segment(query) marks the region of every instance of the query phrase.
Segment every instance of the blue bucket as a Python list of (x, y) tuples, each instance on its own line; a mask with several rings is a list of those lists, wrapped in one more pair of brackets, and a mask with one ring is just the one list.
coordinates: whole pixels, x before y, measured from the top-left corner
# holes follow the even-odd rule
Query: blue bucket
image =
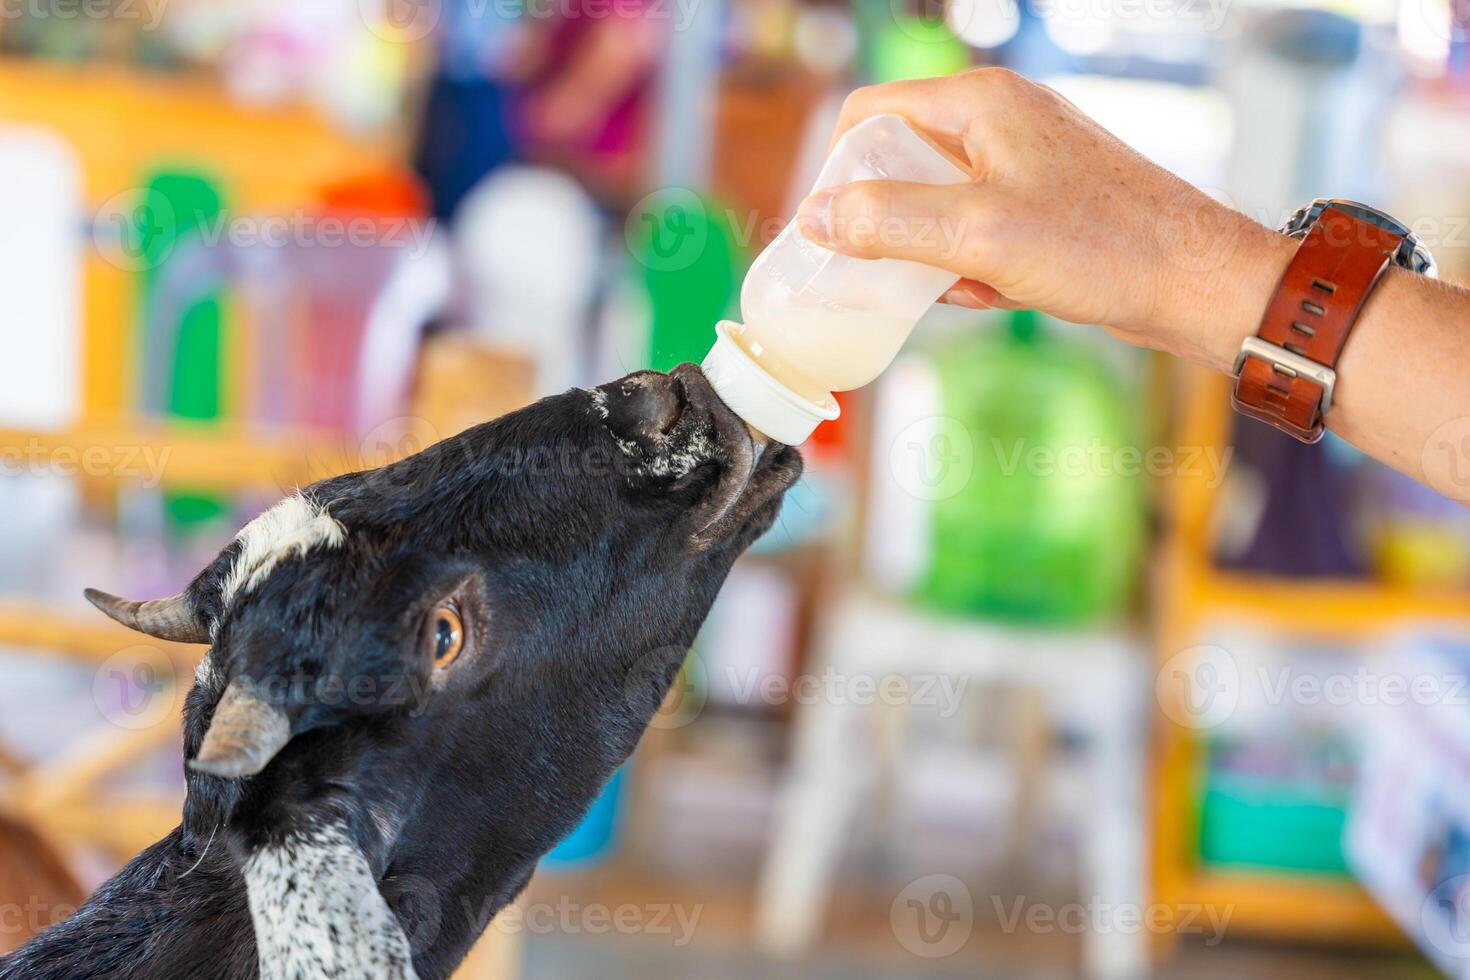
[(620, 768), (594, 802), (581, 823), (555, 848), (541, 861), (541, 868), (551, 871), (581, 869), (602, 860), (613, 850), (620, 819), (624, 784), (625, 768)]

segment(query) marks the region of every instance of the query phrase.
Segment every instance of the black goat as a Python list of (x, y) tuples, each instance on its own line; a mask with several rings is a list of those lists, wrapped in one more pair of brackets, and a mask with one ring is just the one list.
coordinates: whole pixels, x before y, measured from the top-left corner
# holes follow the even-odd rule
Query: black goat
[(734, 559), (771, 524), (802, 463), (790, 446), (759, 447), (691, 364), (666, 375), (644, 371), (592, 390), (553, 396), (383, 468), (319, 482), (253, 521), (179, 597), (140, 603), (88, 593), (107, 614), (154, 637), (211, 643), (187, 701), (184, 740), (188, 787), (181, 825), (101, 887), (79, 911), (0, 962), (0, 978), (448, 977), (496, 912), (523, 890), (539, 859), (573, 828), (655, 714)]

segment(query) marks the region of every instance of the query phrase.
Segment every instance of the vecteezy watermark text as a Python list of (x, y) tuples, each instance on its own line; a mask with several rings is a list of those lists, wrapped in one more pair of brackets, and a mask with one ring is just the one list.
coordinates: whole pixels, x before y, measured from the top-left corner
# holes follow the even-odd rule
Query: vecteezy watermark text
[(0, 22), (24, 19), (65, 21), (90, 20), (140, 21), (142, 31), (154, 31), (160, 24), (169, 0), (0, 0)]
[(1115, 444), (1096, 438), (1085, 444), (1029, 444), (1023, 437), (1007, 441), (993, 436), (990, 441), (1002, 475), (1013, 476), (1020, 472), (1044, 478), (1100, 476), (1136, 477), (1144, 475), (1155, 477), (1176, 476), (1203, 480), (1206, 487), (1213, 489), (1223, 482), (1235, 447), (1154, 445), (1148, 447)]
[(1202, 644), (1182, 649), (1164, 662), (1156, 676), (1155, 689), (1160, 708), (1173, 724), (1192, 729), (1211, 729), (1227, 723), (1244, 705), (1267, 709), (1289, 704), (1306, 708), (1379, 708), (1449, 706), (1455, 708), (1470, 707), (1470, 676), (1454, 672), (1384, 670), (1367, 662), (1340, 669), (1318, 670), (1292, 665), (1242, 662), (1228, 650), (1218, 645)]
[(21, 443), (0, 445), (0, 475), (7, 476), (115, 477), (137, 479), (144, 488), (155, 488), (161, 484), (172, 450), (170, 446), (134, 445), (125, 446), (93, 445), (88, 446), (56, 445), (34, 436)]
[(1146, 932), (1150, 934), (1200, 935), (1206, 946), (1216, 946), (1223, 940), (1235, 907), (1193, 903), (1165, 904), (1114, 903), (1096, 899), (1056, 904), (1029, 901), (1025, 896), (1018, 896), (1008, 901), (999, 896), (992, 896), (992, 904), (1002, 931), (1009, 934), (1021, 931), (1039, 935), (1062, 934), (1066, 935), (1123, 933), (1132, 934)]
[(739, 705), (759, 704), (775, 707), (787, 705), (836, 704), (863, 707), (878, 705), (893, 707), (934, 707), (941, 718), (952, 718), (960, 708), (969, 677), (944, 673), (896, 674), (847, 673), (830, 666), (819, 672), (800, 674), (794, 677), (763, 672), (757, 667), (739, 668), (731, 664), (722, 671), (726, 687)]
[(281, 213), (234, 213), (226, 210), (180, 214), (166, 198), (143, 187), (115, 194), (99, 207), (92, 224), (92, 240), (98, 252), (109, 263), (131, 272), (157, 267), (172, 254), (179, 240), (186, 237), (213, 249), (225, 244), (237, 249), (264, 248), (328, 249), (381, 247), (402, 250), (408, 258), (420, 258), (427, 252), (436, 227), (434, 219), (397, 215), (342, 215), (322, 214), (302, 209)]
[[(539, 20), (593, 20), (622, 19), (669, 23), (676, 32), (687, 29), (697, 14), (701, 0), (461, 0), (455, 16), (457, 22), (497, 20), (510, 24)], [(449, 0), (358, 0), (359, 15), (369, 31), (387, 41), (406, 44), (421, 41), (440, 27)]]
[(692, 941), (704, 908), (703, 904), (661, 903), (622, 903), (614, 905), (576, 902), (563, 894), (554, 902), (535, 901), (505, 907), (495, 918), (491, 927), (504, 934), (559, 935), (631, 935), (667, 937), (674, 947), (684, 947)]

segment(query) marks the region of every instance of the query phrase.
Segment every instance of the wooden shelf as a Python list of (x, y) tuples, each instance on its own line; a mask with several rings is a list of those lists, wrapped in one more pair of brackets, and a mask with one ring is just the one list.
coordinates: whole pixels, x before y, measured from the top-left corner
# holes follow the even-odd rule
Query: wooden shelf
[(145, 642), (156, 647), (176, 663), (192, 665), (199, 659), (203, 647), (150, 639), (107, 620), (103, 614), (89, 608), (86, 612), (57, 608), (41, 603), (18, 601), (0, 602), (0, 647), (24, 648), (40, 655), (52, 655), (85, 663), (100, 663), (122, 649)]
[(1232, 872), (1208, 870), (1195, 877), (1189, 889), (1188, 901), (1230, 913), (1229, 929), (1262, 937), (1366, 945), (1406, 945), (1408, 940), (1390, 917), (1351, 879), (1254, 872)]
[(1287, 632), (1335, 635), (1358, 635), (1409, 620), (1440, 620), (1461, 622), (1470, 628), (1470, 592), (1414, 590), (1359, 580), (1300, 580), (1215, 570), (1197, 556), (1183, 553), (1176, 542), (1171, 554), (1166, 550), (1178, 616), (1197, 622), (1216, 617), (1259, 622)]
[(256, 487), (277, 489), (283, 494), (318, 480), (387, 461), (383, 459), (364, 459), (354, 441), (344, 436), (304, 430), (253, 431), (226, 424), (162, 424), (126, 421), (89, 423), (54, 432), (0, 428), (0, 449), (23, 470), (32, 457), (43, 461), (46, 472), (68, 472), (96, 480), (113, 480), (145, 485), (158, 478), (157, 485), (204, 490), (230, 490)]

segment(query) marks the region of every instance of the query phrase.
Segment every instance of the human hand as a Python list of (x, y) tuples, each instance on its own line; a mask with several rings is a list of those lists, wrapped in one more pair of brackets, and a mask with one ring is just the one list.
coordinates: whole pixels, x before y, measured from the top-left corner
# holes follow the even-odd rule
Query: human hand
[(864, 119), (883, 112), (900, 114), (945, 149), (970, 163), (971, 183), (940, 186), (864, 180), (815, 193), (803, 203), (797, 221), (806, 237), (841, 252), (865, 258), (892, 257), (921, 261), (952, 271), (960, 279), (945, 299), (964, 305), (1035, 308), (1068, 321), (1100, 324), (1130, 342), (1178, 354), (1219, 369), (1228, 369), (1243, 338), (1252, 333), (1294, 249), (1294, 243), (1214, 200), (1122, 143), (1056, 92), (1004, 69), (984, 68), (949, 77), (893, 83), (856, 90), (845, 102), (833, 140)]

